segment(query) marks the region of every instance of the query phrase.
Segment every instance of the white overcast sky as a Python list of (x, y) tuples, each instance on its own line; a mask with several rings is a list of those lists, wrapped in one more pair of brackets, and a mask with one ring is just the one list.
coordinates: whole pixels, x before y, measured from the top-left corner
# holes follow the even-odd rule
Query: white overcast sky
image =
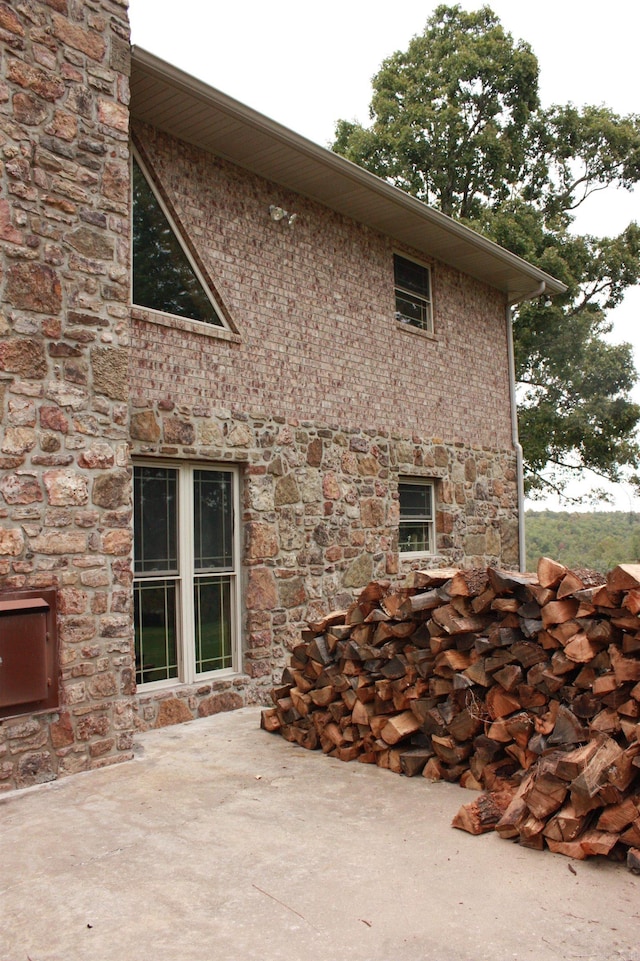
[[(413, 36), (423, 31), (426, 21), (438, 4), (430, 0), (325, 0), (321, 3), (307, 3), (302, 0), (217, 0), (130, 0), (132, 42), (323, 146), (331, 144), (337, 119), (356, 119), (367, 124), (372, 78), (383, 59), (399, 49), (405, 49)], [(489, 0), (489, 5), (515, 40), (523, 39), (531, 45), (540, 63), (540, 92), (543, 103), (603, 104), (620, 113), (640, 113), (639, 55), (640, 5), (637, 0), (609, 0), (604, 8), (582, 0)], [(632, 195), (622, 191), (596, 195), (581, 215), (580, 230), (615, 235), (634, 219), (640, 222), (640, 187)], [(640, 370), (640, 289), (635, 288), (613, 315), (613, 340), (633, 343), (637, 366)], [(619, 509), (630, 509), (628, 491), (615, 500)], [(462, 0), (463, 9), (476, 10), (484, 3)], [(640, 511), (640, 500), (633, 501), (633, 508)]]

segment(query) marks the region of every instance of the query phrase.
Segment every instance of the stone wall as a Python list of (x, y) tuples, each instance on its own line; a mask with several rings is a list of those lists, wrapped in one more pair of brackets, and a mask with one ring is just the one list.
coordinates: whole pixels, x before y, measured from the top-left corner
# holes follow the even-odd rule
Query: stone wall
[(242, 416), (217, 408), (177, 406), (167, 402), (133, 408), (131, 419), (134, 458), (159, 457), (242, 465), (243, 532), (244, 675), (139, 695), (137, 724), (143, 728), (205, 715), (244, 703), (263, 703), (307, 621), (347, 604), (372, 578), (388, 578), (399, 583), (412, 565), (398, 560), (398, 478), (416, 476), (435, 479), (437, 500), (437, 552), (428, 565), (474, 567), (496, 564), (517, 566), (517, 522), (514, 456), (494, 449), (450, 444), (405, 432), (350, 428), (274, 416)]
[(127, 373), (130, 336), (129, 322), (128, 111), (129, 40), (126, 0), (21, 0), (0, 3), (0, 153), (0, 408), (3, 416), (0, 449), (0, 588), (57, 588), (63, 709), (0, 721), (0, 790), (49, 780), (61, 774), (103, 766), (130, 757), (132, 739), (131, 508), (128, 438)]

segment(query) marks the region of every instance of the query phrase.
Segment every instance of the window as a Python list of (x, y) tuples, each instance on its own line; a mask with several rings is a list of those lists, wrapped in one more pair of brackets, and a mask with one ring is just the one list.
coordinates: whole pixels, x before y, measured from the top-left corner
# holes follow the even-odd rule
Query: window
[(225, 328), (219, 311), (203, 277), (190, 254), (167, 208), (152, 185), (140, 162), (134, 157), (132, 164), (132, 197), (133, 303), (138, 306)]
[(428, 332), (433, 332), (433, 323), (430, 272), (428, 267), (398, 255), (394, 255), (394, 264), (396, 319), (400, 322)]
[(235, 519), (238, 515), (236, 472), (232, 469), (204, 469), (194, 466), (139, 465), (134, 467), (134, 583), (136, 671), (138, 684), (174, 681), (189, 683), (202, 676), (223, 670), (237, 670), (238, 581), (237, 568), (238, 549)]
[(399, 532), (399, 552), (404, 553), (435, 553), (435, 530), (434, 487), (433, 482), (415, 478), (410, 480), (400, 480), (399, 485), (400, 513)]

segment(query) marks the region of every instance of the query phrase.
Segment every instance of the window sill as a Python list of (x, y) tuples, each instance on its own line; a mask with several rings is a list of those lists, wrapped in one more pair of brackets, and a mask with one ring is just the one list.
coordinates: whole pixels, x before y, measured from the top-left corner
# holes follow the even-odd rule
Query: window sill
[(412, 562), (418, 560), (433, 560), (437, 558), (438, 554), (424, 551), (417, 551), (413, 552), (399, 552), (399, 557), (400, 561)]
[(241, 337), (234, 332), (222, 327), (169, 314), (147, 308), (132, 306), (131, 311), (133, 319), (153, 323), (173, 329), (194, 333), (203, 336), (238, 344), (241, 343)]
[(176, 678), (172, 678), (148, 683), (137, 684), (136, 694), (140, 697), (167, 694), (174, 691), (183, 693), (187, 689), (195, 688), (207, 684), (214, 684), (218, 682), (227, 682), (232, 679), (247, 676), (241, 671), (228, 668), (199, 675), (192, 681), (182, 681)]
[(396, 327), (406, 333), (418, 336), (428, 340), (434, 341), (438, 340), (434, 332), (422, 329), (409, 324), (405, 324), (399, 321), (396, 321)]

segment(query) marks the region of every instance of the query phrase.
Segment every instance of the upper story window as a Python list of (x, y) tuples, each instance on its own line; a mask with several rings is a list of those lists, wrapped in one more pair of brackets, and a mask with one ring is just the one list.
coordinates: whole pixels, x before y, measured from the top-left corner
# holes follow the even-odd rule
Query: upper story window
[(430, 271), (426, 266), (396, 254), (394, 258), (394, 270), (396, 317), (398, 321), (428, 332), (433, 332), (433, 318)]
[(206, 282), (182, 238), (174, 220), (146, 173), (140, 160), (134, 156), (132, 164), (132, 187), (133, 303), (137, 306), (220, 327), (226, 327)]
[(435, 554), (435, 494), (433, 481), (416, 478), (399, 480), (400, 519), (399, 524), (399, 552), (405, 554)]

